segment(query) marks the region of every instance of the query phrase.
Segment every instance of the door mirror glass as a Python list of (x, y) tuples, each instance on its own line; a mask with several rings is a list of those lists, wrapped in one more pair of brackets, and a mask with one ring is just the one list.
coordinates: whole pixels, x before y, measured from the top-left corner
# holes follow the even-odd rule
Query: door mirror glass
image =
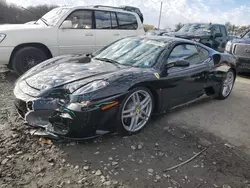
[(166, 67), (168, 69), (174, 67), (187, 67), (191, 64), (187, 61), (185, 60), (177, 60), (177, 61), (170, 63), (166, 64), (165, 68)]
[(222, 37), (222, 34), (220, 33), (216, 33), (214, 37), (215, 38)]
[(73, 22), (69, 20), (65, 20), (62, 24), (60, 28), (65, 29), (71, 29), (73, 25), (72, 23)]

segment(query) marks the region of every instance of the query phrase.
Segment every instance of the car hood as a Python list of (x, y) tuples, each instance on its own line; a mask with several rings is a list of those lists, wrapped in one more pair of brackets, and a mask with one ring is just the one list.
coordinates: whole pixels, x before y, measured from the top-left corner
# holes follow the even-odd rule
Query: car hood
[(183, 38), (189, 38), (187, 39), (192, 38), (201, 38), (209, 35), (205, 33), (196, 33), (198, 34), (194, 33), (183, 33), (177, 32), (173, 32), (168, 34), (169, 36), (173, 36)]
[(5, 25), (0, 25), (0, 31), (19, 30), (24, 30), (35, 29), (48, 27), (48, 26), (40, 24), (3, 24)]
[(75, 56), (71, 56), (59, 57), (51, 59), (38, 65), (38, 67), (33, 67), (31, 71), (28, 72), (22, 76), (21, 80), (25, 80), (28, 85), (33, 88), (37, 89), (41, 91), (52, 88), (64, 85), (82, 79), (86, 79), (86, 83), (92, 79), (89, 78), (96, 78), (100, 79), (108, 76), (106, 75), (108, 74), (121, 71), (123, 69), (130, 68), (130, 67), (106, 62), (93, 59), (89, 59), (84, 55), (79, 55)]
[(245, 39), (242, 38), (238, 39), (234, 39), (233, 38), (232, 43), (241, 43), (250, 44), (250, 39)]

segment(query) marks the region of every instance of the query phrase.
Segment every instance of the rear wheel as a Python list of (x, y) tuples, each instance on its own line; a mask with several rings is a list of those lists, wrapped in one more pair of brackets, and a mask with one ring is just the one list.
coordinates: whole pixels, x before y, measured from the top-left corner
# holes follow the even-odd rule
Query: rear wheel
[(226, 74), (223, 80), (220, 90), (218, 94), (218, 99), (226, 99), (230, 94), (233, 88), (235, 80), (235, 74), (231, 68)]
[(119, 121), (120, 121), (118, 129), (119, 132), (125, 134), (131, 134), (136, 133), (143, 129), (147, 123), (152, 113), (154, 104), (153, 97), (150, 91), (146, 88), (142, 87), (138, 87), (130, 91), (129, 93), (124, 100), (120, 108), (119, 113)]
[(24, 47), (15, 52), (12, 59), (12, 66), (14, 71), (19, 75), (21, 75), (29, 69), (47, 59), (48, 59), (48, 55), (42, 50), (38, 48), (34, 47)]

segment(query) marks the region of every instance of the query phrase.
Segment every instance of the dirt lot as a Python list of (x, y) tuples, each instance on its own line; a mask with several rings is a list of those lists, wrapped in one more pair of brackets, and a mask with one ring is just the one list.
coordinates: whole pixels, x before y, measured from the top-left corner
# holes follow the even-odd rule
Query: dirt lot
[[(92, 141), (81, 143), (61, 143), (45, 144), (37, 137), (29, 135), (29, 127), (23, 125), (22, 121), (18, 117), (14, 109), (12, 89), (16, 78), (12, 73), (1, 73), (0, 78), (0, 156), (0, 187), (128, 187), (161, 187), (168, 188), (172, 187), (195, 188), (211, 188), (215, 187), (228, 188), (250, 188), (250, 142), (249, 138), (250, 127), (248, 121), (250, 107), (249, 98), (250, 86), (247, 80), (239, 79), (231, 96), (226, 101), (220, 101), (204, 98), (191, 105), (180, 107), (165, 115), (155, 116), (144, 130), (136, 135), (125, 137), (113, 134)], [(205, 148), (207, 148), (201, 155), (176, 169), (164, 171), (168, 168), (184, 162)]]

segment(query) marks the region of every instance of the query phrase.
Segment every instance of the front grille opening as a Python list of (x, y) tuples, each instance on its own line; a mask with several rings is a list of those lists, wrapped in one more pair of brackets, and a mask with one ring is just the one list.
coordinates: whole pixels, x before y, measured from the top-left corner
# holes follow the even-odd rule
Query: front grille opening
[(27, 109), (29, 110), (33, 110), (33, 103), (34, 102), (30, 101), (28, 102), (27, 103)]

